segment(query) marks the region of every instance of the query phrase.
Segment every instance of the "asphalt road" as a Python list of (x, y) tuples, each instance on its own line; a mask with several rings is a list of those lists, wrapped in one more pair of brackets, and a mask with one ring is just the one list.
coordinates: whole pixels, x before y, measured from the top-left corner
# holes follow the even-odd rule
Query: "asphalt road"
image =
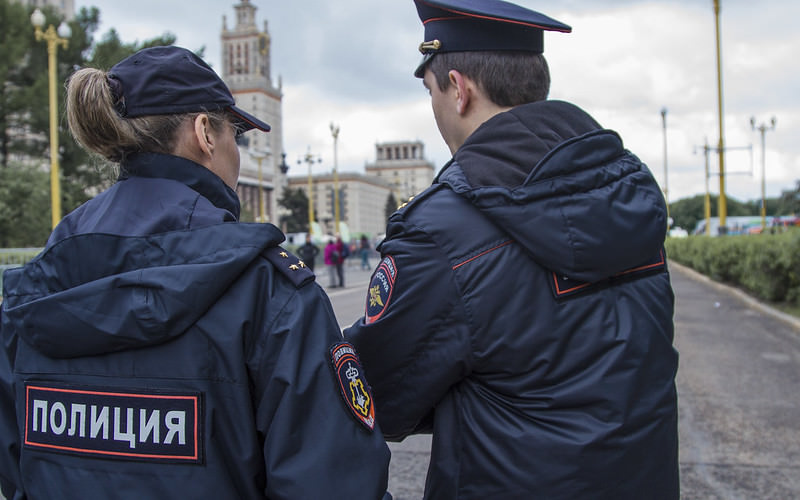
[(681, 355), (678, 376), (681, 483), (684, 499), (800, 499), (800, 399), (797, 394), (800, 383), (800, 322), (775, 313), (734, 290), (718, 285), (691, 271), (672, 265), (673, 288), (676, 294), (676, 345)]
[[(732, 289), (712, 282), (692, 271), (671, 262), (672, 282), (676, 297), (675, 344), (680, 353), (680, 365), (678, 373), (680, 456), (682, 498), (702, 500), (800, 499), (800, 321), (779, 314)], [(429, 460), (430, 440), (428, 436), (416, 436), (401, 443), (391, 443), (390, 490), (397, 500), (421, 499)], [(341, 326), (347, 327), (363, 313), (370, 272), (350, 267), (347, 274), (346, 288), (328, 290)], [(327, 274), (318, 279), (324, 287), (327, 283)]]

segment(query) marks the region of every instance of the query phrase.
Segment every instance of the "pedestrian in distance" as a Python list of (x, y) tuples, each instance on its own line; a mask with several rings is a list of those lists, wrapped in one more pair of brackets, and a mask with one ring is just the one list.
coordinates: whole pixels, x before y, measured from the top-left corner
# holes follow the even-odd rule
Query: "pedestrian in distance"
[(336, 254), (338, 257), (335, 262), (336, 274), (338, 278), (338, 286), (343, 289), (345, 285), (344, 278), (344, 267), (346, 259), (350, 256), (349, 246), (343, 242), (341, 236), (337, 235), (335, 245)]
[(369, 240), (365, 234), (361, 236), (360, 241), (359, 249), (361, 260), (361, 270), (370, 270), (369, 257), (370, 245)]
[(381, 428), (390, 440), (401, 440), (412, 434), (432, 432), (432, 453), (425, 489), (425, 499), (675, 499), (679, 498), (676, 375), (678, 356), (673, 346), (673, 295), (663, 247), (667, 225), (665, 200), (650, 170), (625, 147), (619, 135), (600, 126), (587, 112), (568, 102), (548, 100), (550, 77), (543, 51), (544, 31), (569, 32), (571, 27), (535, 11), (500, 0), (414, 0), (424, 28), (423, 58), (415, 73), (430, 94), (434, 118), (452, 155), (430, 187), (390, 216), (378, 264), (369, 285), (364, 316), (344, 332), (357, 348), (373, 387)]
[(315, 260), (320, 251), (318, 247), (314, 245), (310, 234), (307, 233), (305, 243), (297, 249), (297, 254), (307, 267), (312, 271), (314, 270)]
[(249, 129), (270, 130), (266, 123), (236, 107), (228, 87), (200, 57), (180, 47), (156, 47), (141, 50), (106, 71), (80, 68), (67, 82), (67, 117), (71, 133), (84, 148), (120, 165), (120, 178), (114, 185), (66, 216), (54, 230), (43, 252), (26, 266), (5, 272), (0, 332), (0, 487), (6, 498), (106, 498), (129, 499), (219, 498), (253, 499), (348, 498), (379, 499), (386, 495), (389, 451), (374, 418), (372, 397), (354, 348), (342, 339), (331, 305), (309, 269), (278, 245), (285, 237), (274, 225), (237, 223), (240, 208), (235, 189), (240, 169), (236, 136)]
[(329, 288), (336, 288), (339, 282), (338, 275), (338, 266), (340, 265), (342, 258), (341, 252), (337, 247), (335, 240), (330, 237), (324, 249), (324, 261), (328, 270), (329, 280)]

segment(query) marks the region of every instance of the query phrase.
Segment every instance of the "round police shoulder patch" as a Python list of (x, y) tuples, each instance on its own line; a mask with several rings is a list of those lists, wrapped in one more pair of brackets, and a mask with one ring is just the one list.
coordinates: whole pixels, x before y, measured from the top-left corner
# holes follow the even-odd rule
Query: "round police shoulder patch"
[(375, 420), (375, 410), (371, 390), (364, 376), (364, 372), (353, 345), (345, 342), (334, 344), (330, 350), (332, 367), (343, 398), (347, 407), (360, 423), (370, 431), (374, 430)]
[(369, 324), (378, 320), (384, 313), (388, 306), (392, 296), (397, 273), (397, 269), (393, 257), (387, 255), (382, 261), (374, 273), (370, 282), (366, 304), (365, 319), (365, 323)]

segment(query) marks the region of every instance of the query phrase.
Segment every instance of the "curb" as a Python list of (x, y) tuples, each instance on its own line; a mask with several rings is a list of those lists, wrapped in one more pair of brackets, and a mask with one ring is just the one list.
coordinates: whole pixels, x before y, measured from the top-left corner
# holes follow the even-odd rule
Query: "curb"
[(756, 299), (737, 288), (715, 281), (708, 277), (686, 266), (680, 264), (672, 260), (669, 260), (669, 270), (676, 269), (685, 275), (696, 281), (700, 281), (708, 284), (720, 291), (735, 296), (749, 305), (763, 313), (787, 324), (800, 332), (800, 319), (776, 309)]

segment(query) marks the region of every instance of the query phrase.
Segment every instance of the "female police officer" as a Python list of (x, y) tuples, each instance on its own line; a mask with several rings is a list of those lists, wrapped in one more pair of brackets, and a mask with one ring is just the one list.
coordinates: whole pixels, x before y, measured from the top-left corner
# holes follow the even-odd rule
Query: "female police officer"
[(120, 164), (119, 182), (66, 217), (53, 232), (43, 253), (27, 266), (6, 273), (1, 329), (6, 355), (0, 357), (0, 479), (5, 497), (54, 498), (381, 498), (386, 492), (389, 453), (375, 421), (370, 392), (353, 347), (343, 342), (329, 302), (304, 264), (278, 247), (284, 236), (275, 226), (236, 224), (240, 206), (234, 190), (240, 164), (235, 134), (254, 128), (267, 132), (270, 126), (234, 106), (234, 99), (221, 79), (195, 54), (178, 47), (148, 48), (118, 63), (107, 73), (93, 69), (78, 70), (68, 82), (67, 113), (72, 134), (84, 147)]

